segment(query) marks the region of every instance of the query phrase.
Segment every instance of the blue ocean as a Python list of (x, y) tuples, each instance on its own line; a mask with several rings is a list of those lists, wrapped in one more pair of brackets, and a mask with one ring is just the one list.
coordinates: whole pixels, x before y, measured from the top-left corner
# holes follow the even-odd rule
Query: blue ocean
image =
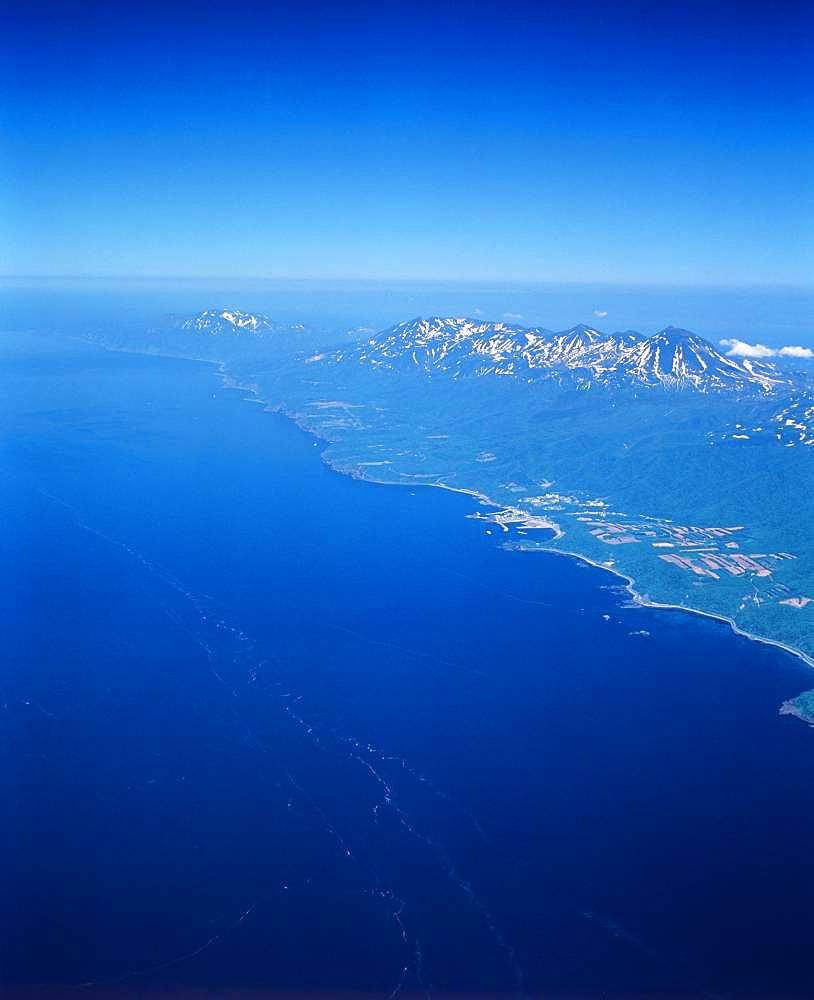
[(777, 715), (780, 702), (814, 685), (812, 671), (788, 653), (733, 635), (727, 625), (677, 612), (630, 607), (617, 579), (565, 556), (509, 552), (468, 515), (476, 505), (465, 495), (354, 482), (324, 466), (319, 441), (221, 382), (213, 365), (99, 350), (76, 342), (25, 333), (5, 336), (0, 353), (2, 522), (1, 837), (0, 977), (7, 996), (247, 996), (812, 997), (811, 901), (814, 896), (814, 733), (797, 720)]

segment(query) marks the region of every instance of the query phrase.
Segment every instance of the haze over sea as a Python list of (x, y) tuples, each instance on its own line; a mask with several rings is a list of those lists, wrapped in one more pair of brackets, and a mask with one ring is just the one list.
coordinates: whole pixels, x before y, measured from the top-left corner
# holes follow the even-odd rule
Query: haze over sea
[(371, 281), (188, 279), (49, 279), (0, 277), (0, 318), (4, 328), (54, 330), (84, 334), (91, 328), (142, 329), (165, 313), (188, 313), (227, 304), (251, 311), (263, 311), (283, 322), (304, 322), (329, 332), (343, 333), (349, 329), (378, 330), (416, 315), (460, 315), (561, 329), (583, 321), (606, 331), (636, 329), (649, 334), (670, 324), (692, 330), (712, 341), (732, 337), (779, 347), (787, 343), (814, 345), (814, 290), (810, 287), (733, 287), (600, 284), (447, 282)]
[[(446, 492), (362, 484), (326, 469), (316, 440), (222, 385), (210, 365), (107, 352), (36, 330), (71, 334), (221, 302), (230, 289), (207, 286), (31, 290), (18, 283), (5, 293), (3, 329), (33, 330), (5, 335), (0, 348), (3, 421), (2, 625), (6, 660), (1, 714), (3, 807), (19, 819), (3, 831), (3, 985), (230, 986), (310, 990), (460, 990), (706, 996), (811, 996), (809, 912), (814, 882), (814, 806), (810, 797), (811, 733), (797, 721), (777, 716), (777, 705), (811, 685), (811, 671), (790, 655), (736, 636), (724, 624), (670, 611), (629, 607), (615, 578), (563, 556), (509, 553), (472, 520), (473, 500)], [(609, 312), (597, 325), (652, 328), (673, 320), (710, 336), (736, 336), (749, 313), (751, 339), (780, 343), (811, 302), (786, 293), (688, 291), (665, 317), (659, 289), (472, 290), (464, 287), (309, 289), (234, 286), (240, 305), (334, 329), (379, 325), (417, 312), (511, 312), (555, 327), (593, 309)]]

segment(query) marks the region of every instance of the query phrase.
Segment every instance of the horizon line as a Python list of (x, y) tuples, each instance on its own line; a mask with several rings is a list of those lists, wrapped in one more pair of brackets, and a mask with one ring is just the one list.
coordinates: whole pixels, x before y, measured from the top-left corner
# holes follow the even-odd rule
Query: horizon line
[(466, 277), (420, 277), (351, 276), (233, 275), (214, 274), (208, 275), (178, 274), (163, 275), (151, 274), (64, 274), (0, 273), (0, 281), (61, 282), (71, 281), (92, 283), (109, 281), (114, 282), (245, 282), (305, 284), (309, 283), (422, 285), (459, 285), (489, 287), (558, 287), (660, 288), (731, 289), (765, 289), (814, 292), (814, 283), (749, 281), (739, 282), (716, 281), (712, 282), (655, 280), (516, 278), (503, 279)]

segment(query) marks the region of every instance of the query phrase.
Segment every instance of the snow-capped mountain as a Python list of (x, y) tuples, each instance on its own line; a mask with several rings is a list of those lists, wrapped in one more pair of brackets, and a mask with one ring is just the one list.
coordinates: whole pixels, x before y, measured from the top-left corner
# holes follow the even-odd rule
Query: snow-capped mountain
[(528, 329), (499, 322), (495, 323), (461, 318), (448, 319), (432, 317), (427, 319), (419, 318), (401, 323), (373, 337), (359, 348), (359, 359), (374, 366), (397, 369), (417, 367), (427, 372), (445, 372), (457, 376), (463, 374), (483, 374), (493, 371), (499, 374), (514, 374), (518, 360), (526, 352), (533, 352), (537, 344), (550, 334), (548, 330)]
[(236, 309), (207, 309), (194, 316), (176, 320), (174, 325), (180, 330), (200, 333), (212, 336), (262, 336), (276, 332), (304, 330), (303, 324), (286, 324), (273, 321), (267, 316), (261, 313), (251, 313)]
[(767, 393), (792, 384), (788, 376), (771, 364), (737, 360), (720, 354), (711, 343), (688, 331), (669, 327), (648, 338), (634, 331), (606, 334), (582, 324), (556, 334), (547, 330), (461, 318), (433, 317), (410, 319), (378, 334), (356, 349), (359, 361), (370, 366), (397, 370), (418, 369), (429, 374), (444, 374), (454, 378), (491, 375), (517, 377), (525, 380), (552, 379), (585, 388), (595, 385), (660, 386), (675, 389), (692, 389), (703, 392), (730, 391)]

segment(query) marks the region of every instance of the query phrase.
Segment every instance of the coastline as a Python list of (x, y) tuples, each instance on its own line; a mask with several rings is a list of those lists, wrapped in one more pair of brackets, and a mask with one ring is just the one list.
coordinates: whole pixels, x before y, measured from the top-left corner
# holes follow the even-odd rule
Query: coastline
[(807, 691), (793, 699), (786, 700), (780, 707), (779, 715), (788, 715), (798, 719), (810, 727), (814, 729), (814, 691)]
[[(800, 659), (806, 666), (814, 668), (814, 658), (803, 651), (778, 640), (756, 634), (742, 628), (732, 619), (727, 616), (684, 605), (654, 601), (644, 597), (635, 588), (635, 580), (620, 570), (606, 566), (579, 552), (541, 545), (535, 551), (558, 555), (575, 559), (607, 573), (623, 581), (632, 601), (639, 606), (663, 610), (673, 610), (703, 617), (727, 624), (736, 635), (780, 649)], [(426, 482), (408, 482), (375, 478), (357, 470), (346, 470), (336, 465), (322, 452), (321, 457), (326, 466), (338, 474), (362, 481), (378, 485), (416, 488), (421, 487), (440, 489), (473, 497), (481, 504), (500, 510), (506, 509), (506, 505), (498, 502), (479, 491), (462, 487), (454, 487), (444, 483)], [(278, 413), (295, 423), (300, 429), (328, 447), (331, 443), (305, 424), (294, 414), (281, 405), (273, 405), (266, 403), (268, 411)], [(555, 531), (555, 538), (565, 537), (557, 524), (551, 524), (551, 530)], [(255, 392), (251, 387), (235, 385), (231, 387)]]
[(683, 605), (654, 601), (641, 595), (635, 588), (635, 580), (621, 571), (604, 565), (578, 552), (563, 550), (548, 546), (542, 546), (535, 550), (573, 558), (620, 578), (625, 582), (625, 588), (631, 596), (632, 601), (638, 606), (656, 609), (680, 611), (728, 624), (735, 634), (748, 639), (778, 648), (797, 657), (809, 667), (814, 668), (814, 659), (803, 651), (777, 640), (756, 634), (742, 628), (732, 619), (726, 616)]
[[(110, 347), (91, 340), (94, 346), (121, 352), (201, 362), (215, 366), (224, 387), (250, 393), (255, 398), (247, 401), (261, 403), (265, 411), (283, 416), (324, 447), (320, 450), (320, 458), (331, 471), (364, 482), (385, 486), (436, 488), (470, 496), (483, 505), (491, 507), (498, 511), (507, 509), (505, 504), (497, 502), (478, 490), (452, 486), (438, 482), (409, 482), (376, 478), (356, 468), (346, 469), (337, 465), (325, 453), (332, 443), (303, 421), (300, 415), (280, 403), (274, 403), (261, 395), (256, 384), (238, 381), (229, 371), (226, 362), (214, 359), (181, 354), (171, 355), (163, 352)], [(546, 545), (542, 545), (533, 550), (575, 559), (622, 580), (633, 603), (641, 607), (684, 612), (727, 624), (735, 635), (782, 650), (798, 658), (808, 667), (814, 668), (814, 657), (795, 647), (778, 640), (754, 633), (740, 627), (732, 618), (686, 605), (654, 601), (641, 595), (636, 589), (635, 580), (620, 570), (604, 565), (581, 553)], [(797, 699), (790, 699), (782, 704), (778, 710), (780, 714), (791, 715), (814, 727), (814, 713), (810, 715), (794, 704)], [(558, 524), (552, 523), (549, 529), (555, 532), (554, 539), (565, 537)], [(535, 515), (522, 511), (530, 517)]]

